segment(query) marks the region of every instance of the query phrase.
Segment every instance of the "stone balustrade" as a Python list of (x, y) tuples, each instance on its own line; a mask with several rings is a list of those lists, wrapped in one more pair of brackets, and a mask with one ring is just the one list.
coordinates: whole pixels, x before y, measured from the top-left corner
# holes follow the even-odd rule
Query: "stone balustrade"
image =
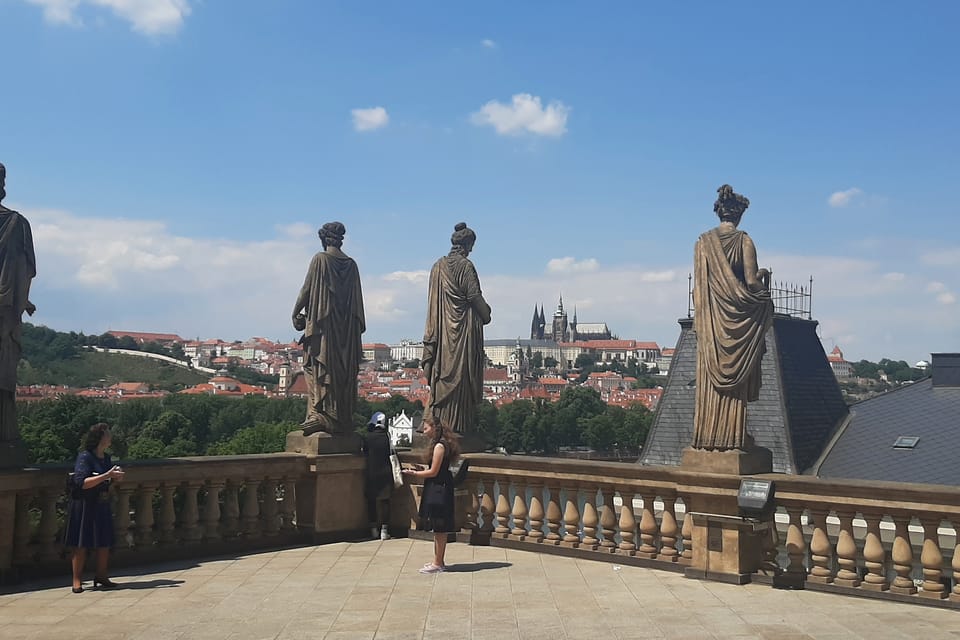
[[(202, 556), (309, 541), (313, 527), (297, 527), (296, 486), (309, 471), (308, 458), (294, 454), (185, 458), (125, 463), (126, 478), (111, 487), (115, 538), (114, 563), (131, 564), (183, 557)], [(63, 542), (67, 505), (65, 485), (71, 465), (46, 465), (38, 468), (0, 472), (0, 505), (8, 505), (1, 511), (11, 519), (13, 527), (0, 525), (0, 570), (30, 575), (52, 571), (63, 572), (66, 553)]]

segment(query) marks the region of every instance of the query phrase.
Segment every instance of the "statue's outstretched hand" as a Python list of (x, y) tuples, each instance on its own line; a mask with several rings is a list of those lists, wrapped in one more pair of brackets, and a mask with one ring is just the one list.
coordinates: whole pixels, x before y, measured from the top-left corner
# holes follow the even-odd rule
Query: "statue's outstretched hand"
[(25, 306), (24, 310), (31, 316), (35, 313), (36, 309), (36, 307), (33, 303), (28, 300)]

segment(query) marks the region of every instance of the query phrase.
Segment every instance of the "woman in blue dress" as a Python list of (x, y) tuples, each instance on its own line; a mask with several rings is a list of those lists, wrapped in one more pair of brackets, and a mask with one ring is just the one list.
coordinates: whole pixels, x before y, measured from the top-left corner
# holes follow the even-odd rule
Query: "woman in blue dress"
[(110, 482), (122, 480), (124, 473), (119, 466), (113, 465), (110, 456), (106, 452), (112, 441), (109, 424), (99, 423), (91, 427), (86, 436), (84, 450), (78, 455), (72, 480), (73, 491), (68, 517), (66, 544), (74, 549), (72, 557), (73, 593), (82, 593), (82, 576), (88, 549), (94, 549), (96, 553), (96, 569), (93, 587), (112, 588), (116, 586), (107, 576), (109, 552), (114, 542), (113, 522), (109, 498)]
[(434, 559), (422, 567), (419, 571), (426, 574), (444, 572), (446, 568), (444, 557), (448, 533), (455, 533), (454, 483), (450, 467), (458, 458), (460, 452), (457, 437), (449, 427), (436, 418), (426, 417), (423, 423), (423, 433), (431, 442), (429, 453), (429, 467), (403, 470), (405, 474), (424, 479), (424, 483), (419, 512), (421, 530), (434, 532)]

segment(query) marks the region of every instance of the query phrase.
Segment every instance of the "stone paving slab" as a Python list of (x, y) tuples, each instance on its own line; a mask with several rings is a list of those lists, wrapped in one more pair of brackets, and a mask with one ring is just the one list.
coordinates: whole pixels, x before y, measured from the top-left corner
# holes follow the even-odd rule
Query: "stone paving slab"
[(760, 585), (739, 586), (691, 580), (676, 573), (500, 548), (451, 545), (447, 553), (450, 572), (423, 576), (416, 571), (432, 557), (432, 543), (405, 539), (296, 548), (226, 559), (173, 563), (117, 572), (118, 590), (71, 593), (68, 579), (30, 583), (13, 592), (0, 592), (0, 638), (75, 640), (292, 640), (296, 639), (353, 640), (552, 640), (592, 638), (618, 639), (795, 639), (960, 638), (960, 612), (810, 591), (783, 591)]

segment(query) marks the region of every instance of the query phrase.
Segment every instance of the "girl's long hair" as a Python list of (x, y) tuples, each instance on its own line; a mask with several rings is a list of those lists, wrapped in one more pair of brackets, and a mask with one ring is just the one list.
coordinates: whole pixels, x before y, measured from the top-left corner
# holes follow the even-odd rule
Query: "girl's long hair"
[(460, 448), (457, 436), (450, 427), (443, 423), (438, 419), (432, 417), (428, 417), (423, 420), (429, 424), (433, 425), (435, 432), (432, 443), (428, 450), (426, 460), (428, 465), (432, 461), (434, 444), (443, 443), (445, 450), (445, 455), (450, 464), (456, 462), (460, 455)]

